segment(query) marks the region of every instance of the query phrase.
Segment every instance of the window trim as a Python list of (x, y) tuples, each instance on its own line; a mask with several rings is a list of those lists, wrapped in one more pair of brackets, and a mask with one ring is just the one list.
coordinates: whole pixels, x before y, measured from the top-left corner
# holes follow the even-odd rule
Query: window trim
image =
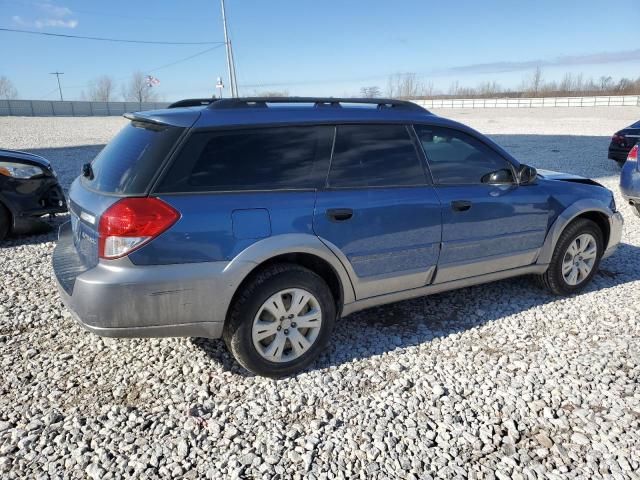
[[(406, 122), (361, 122), (356, 122), (334, 123), (335, 128), (334, 133), (334, 138), (329, 166), (325, 183), (321, 190), (326, 191), (360, 190), (375, 189), (423, 188), (433, 185), (431, 173), (425, 167), (425, 163), (417, 144), (417, 139), (413, 130), (413, 125)], [(346, 126), (365, 126), (374, 125), (378, 126), (395, 125), (400, 125), (404, 127), (413, 146), (418, 162), (422, 168), (424, 183), (409, 184), (393, 185), (395, 184), (372, 186), (368, 185), (362, 186), (331, 186), (329, 183), (329, 177), (331, 173), (335, 151), (335, 146), (338, 133), (338, 129), (341, 125)]]
[[(464, 130), (450, 126), (429, 124), (425, 123), (413, 123), (412, 127), (415, 135), (425, 159), (434, 187), (446, 187), (469, 186), (485, 186), (489, 187), (504, 186), (518, 186), (519, 184), (516, 168), (512, 161), (487, 143), (483, 138)], [(481, 143), (481, 144), (507, 163), (512, 173), (514, 179), (513, 183), (507, 184), (492, 184), (479, 182), (477, 183), (438, 183), (432, 173), (429, 157), (415, 128), (417, 126), (422, 126), (426, 127), (447, 129), (470, 137)]]

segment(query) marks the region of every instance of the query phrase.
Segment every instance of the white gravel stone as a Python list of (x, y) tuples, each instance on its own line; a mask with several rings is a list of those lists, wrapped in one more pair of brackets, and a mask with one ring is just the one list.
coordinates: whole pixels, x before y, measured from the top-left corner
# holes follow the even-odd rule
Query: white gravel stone
[[(618, 193), (618, 167), (605, 157), (611, 133), (640, 118), (640, 108), (445, 110), (438, 113), (456, 118), (488, 134), (526, 164), (591, 176), (613, 190), (626, 222), (620, 251), (602, 263), (601, 271), (584, 293), (568, 298), (554, 298), (525, 278), (478, 286), (360, 312), (337, 323), (331, 345), (311, 369), (292, 378), (275, 381), (246, 374), (231, 358), (222, 342), (184, 339), (102, 339), (82, 330), (63, 307), (52, 281), (50, 259), (56, 233), (8, 239), (0, 245), (0, 470), (2, 478), (354, 478), (638, 478), (640, 451), (640, 223)], [(126, 121), (119, 118), (0, 118), (0, 148), (29, 149), (50, 158), (65, 187)]]

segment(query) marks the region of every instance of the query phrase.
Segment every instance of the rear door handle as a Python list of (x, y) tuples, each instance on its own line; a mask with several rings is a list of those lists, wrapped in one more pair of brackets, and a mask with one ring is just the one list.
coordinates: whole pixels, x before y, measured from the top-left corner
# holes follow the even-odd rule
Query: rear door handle
[(452, 201), (451, 204), (451, 208), (455, 211), (465, 211), (469, 210), (472, 206), (472, 202), (470, 201), (462, 200), (458, 200), (456, 201)]
[(353, 215), (353, 210), (349, 208), (338, 208), (334, 209), (329, 209), (325, 212), (328, 218), (333, 221), (345, 221), (351, 219)]

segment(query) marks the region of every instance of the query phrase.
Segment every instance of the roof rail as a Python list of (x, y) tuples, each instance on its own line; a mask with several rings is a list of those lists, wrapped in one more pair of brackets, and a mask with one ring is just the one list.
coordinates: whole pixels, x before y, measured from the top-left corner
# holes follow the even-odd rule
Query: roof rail
[(345, 98), (323, 97), (245, 97), (243, 98), (236, 98), (220, 99), (210, 104), (208, 108), (213, 109), (259, 108), (268, 108), (270, 104), (294, 104), (301, 103), (312, 104), (316, 108), (329, 107), (340, 108), (345, 104), (354, 104), (375, 105), (377, 109), (386, 109), (388, 108), (428, 112), (427, 110), (415, 103), (408, 101), (392, 99), (374, 98)]
[(197, 99), (184, 99), (173, 103), (168, 106), (169, 109), (173, 108), (188, 107), (201, 106), (205, 106), (211, 104), (219, 99), (213, 98), (199, 98)]

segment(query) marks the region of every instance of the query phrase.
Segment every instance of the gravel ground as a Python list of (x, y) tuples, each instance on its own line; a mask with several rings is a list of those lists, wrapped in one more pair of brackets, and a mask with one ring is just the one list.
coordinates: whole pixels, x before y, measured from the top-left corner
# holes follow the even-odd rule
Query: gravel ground
[[(525, 278), (500, 282), (427, 297), (361, 312), (338, 323), (330, 348), (311, 369), (295, 377), (276, 381), (248, 375), (234, 363), (221, 342), (193, 339), (108, 340), (83, 332), (63, 308), (51, 280), (50, 257), (56, 234), (16, 238), (0, 244), (0, 478), (348, 478), (640, 478), (640, 336), (638, 292), (640, 287), (640, 221), (618, 195), (617, 199), (627, 223), (620, 251), (602, 264), (602, 270), (583, 294), (569, 298), (552, 297)], [(640, 108), (602, 109), (482, 110), (440, 111), (486, 132), (526, 163), (595, 177), (617, 192), (617, 166), (605, 156), (610, 134), (640, 117)], [(65, 184), (124, 123), (118, 118), (0, 118), (0, 147), (36, 150), (51, 158)]]

